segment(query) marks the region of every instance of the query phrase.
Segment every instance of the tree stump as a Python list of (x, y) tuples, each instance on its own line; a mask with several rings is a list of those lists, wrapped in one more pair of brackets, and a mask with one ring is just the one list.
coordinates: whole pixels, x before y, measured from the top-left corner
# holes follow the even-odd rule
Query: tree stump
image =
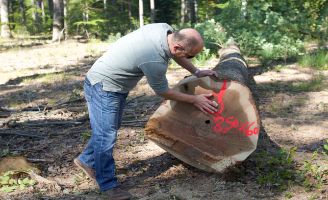
[(145, 132), (147, 137), (161, 147), (179, 159), (197, 168), (210, 172), (222, 172), (228, 167), (244, 160), (256, 149), (260, 125), (260, 121), (257, 109), (250, 90), (247, 86), (248, 82), (247, 64), (241, 55), (238, 47), (234, 45), (230, 45), (219, 52), (220, 56), (220, 60), (217, 66), (213, 70), (218, 71), (219, 77), (209, 77), (197, 78), (193, 76), (186, 78), (179, 82), (175, 89), (188, 94), (198, 94), (213, 93), (212, 100), (217, 102), (218, 106), (218, 112), (213, 114), (204, 114), (193, 105), (187, 103), (168, 100), (161, 105), (150, 118), (146, 125)]

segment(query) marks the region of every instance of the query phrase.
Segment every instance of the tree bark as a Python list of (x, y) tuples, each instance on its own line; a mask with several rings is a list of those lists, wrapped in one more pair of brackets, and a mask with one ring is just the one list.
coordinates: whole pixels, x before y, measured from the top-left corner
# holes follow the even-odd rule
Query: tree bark
[(181, 81), (174, 89), (187, 94), (213, 94), (212, 100), (218, 104), (218, 111), (213, 114), (204, 114), (191, 104), (174, 101), (167, 101), (159, 107), (151, 117), (146, 125), (145, 132), (148, 138), (176, 157), (189, 164), (200, 169), (211, 172), (222, 172), (231, 166), (246, 159), (256, 148), (259, 134), (260, 121), (258, 112), (250, 90), (247, 86), (248, 82), (247, 64), (241, 55), (239, 49), (235, 45), (231, 45), (220, 52), (220, 60), (217, 66), (213, 70), (217, 71), (220, 75), (218, 78), (210, 77), (199, 78), (192, 76)]
[(53, 30), (52, 41), (58, 41), (63, 38), (63, 34), (62, 33), (64, 26), (64, 22), (63, 5), (63, 0), (53, 0), (54, 11), (53, 16)]
[(144, 24), (143, 15), (143, 0), (139, 0), (139, 20), (140, 26), (141, 28)]

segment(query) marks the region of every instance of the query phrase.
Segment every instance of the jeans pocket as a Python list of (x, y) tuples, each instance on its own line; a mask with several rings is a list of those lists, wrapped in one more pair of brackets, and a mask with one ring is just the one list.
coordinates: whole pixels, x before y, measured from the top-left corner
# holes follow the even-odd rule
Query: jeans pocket
[(92, 98), (92, 89), (91, 91), (92, 86), (90, 82), (88, 82), (90, 81), (86, 79), (84, 82), (84, 95), (87, 102), (90, 102)]

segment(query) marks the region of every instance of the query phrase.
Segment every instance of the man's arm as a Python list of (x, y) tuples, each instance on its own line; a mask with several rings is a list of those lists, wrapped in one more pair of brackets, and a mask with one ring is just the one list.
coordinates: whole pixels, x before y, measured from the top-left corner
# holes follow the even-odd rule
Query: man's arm
[(211, 113), (217, 112), (217, 107), (216, 109), (217, 103), (210, 100), (209, 99), (212, 95), (213, 94), (208, 94), (192, 95), (186, 94), (172, 89), (168, 89), (166, 92), (158, 94), (161, 96), (167, 99), (179, 101), (181, 101), (193, 104), (195, 106), (199, 109), (206, 114)]
[(192, 74), (198, 77), (198, 78), (206, 76), (210, 76), (213, 75), (217, 77), (218, 76), (217, 72), (216, 72), (212, 70), (200, 70), (193, 65), (189, 59), (183, 57), (179, 58), (176, 57), (172, 59), (176, 60), (174, 61), (177, 63), (181, 66), (187, 70)]

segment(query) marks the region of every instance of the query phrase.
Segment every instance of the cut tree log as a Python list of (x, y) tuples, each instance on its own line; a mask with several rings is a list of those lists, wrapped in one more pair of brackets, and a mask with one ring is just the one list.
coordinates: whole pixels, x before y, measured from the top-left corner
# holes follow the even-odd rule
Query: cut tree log
[(210, 172), (222, 172), (230, 166), (245, 160), (256, 148), (257, 144), (260, 125), (260, 121), (257, 109), (250, 90), (247, 86), (248, 80), (247, 65), (236, 45), (231, 44), (220, 51), (220, 60), (217, 66), (213, 70), (218, 71), (219, 77), (207, 77), (197, 78), (193, 76), (184, 79), (173, 89), (189, 94), (201, 94), (212, 93), (214, 97), (210, 98), (218, 104), (218, 112), (214, 114), (205, 114), (192, 105), (187, 103), (168, 100), (161, 105), (150, 118), (145, 128), (145, 132), (147, 137), (161, 147), (179, 159), (197, 168)]

